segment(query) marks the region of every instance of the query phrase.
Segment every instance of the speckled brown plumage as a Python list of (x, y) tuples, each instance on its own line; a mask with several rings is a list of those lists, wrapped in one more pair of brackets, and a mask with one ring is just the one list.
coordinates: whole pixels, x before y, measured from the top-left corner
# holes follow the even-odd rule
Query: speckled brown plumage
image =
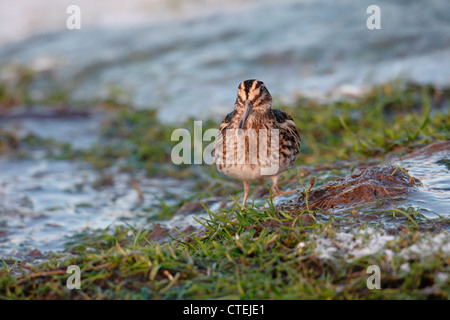
[(215, 143), (214, 156), (216, 166), (218, 170), (226, 175), (244, 181), (244, 207), (248, 197), (249, 189), (249, 181), (256, 180), (264, 177), (272, 179), (272, 196), (294, 192), (283, 192), (278, 189), (277, 181), (280, 174), (291, 167), (298, 157), (300, 150), (300, 138), (292, 117), (282, 110), (272, 108), (272, 98), (264, 83), (258, 80), (247, 80), (240, 83), (234, 110), (226, 116), (220, 127), (218, 136)]

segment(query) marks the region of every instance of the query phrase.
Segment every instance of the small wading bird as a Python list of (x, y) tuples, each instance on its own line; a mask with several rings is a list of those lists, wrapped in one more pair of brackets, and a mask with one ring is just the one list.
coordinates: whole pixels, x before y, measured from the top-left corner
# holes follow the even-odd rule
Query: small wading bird
[(264, 177), (272, 179), (272, 193), (274, 197), (283, 194), (290, 194), (298, 191), (281, 191), (278, 187), (278, 179), (281, 173), (293, 166), (300, 152), (300, 138), (292, 117), (282, 110), (272, 108), (272, 97), (262, 81), (255, 80), (245, 80), (239, 86), (234, 111), (226, 116), (220, 127), (214, 148), (214, 160), (218, 170), (227, 176), (244, 181), (244, 191), (243, 208), (248, 198), (250, 188), (249, 181), (257, 180)]

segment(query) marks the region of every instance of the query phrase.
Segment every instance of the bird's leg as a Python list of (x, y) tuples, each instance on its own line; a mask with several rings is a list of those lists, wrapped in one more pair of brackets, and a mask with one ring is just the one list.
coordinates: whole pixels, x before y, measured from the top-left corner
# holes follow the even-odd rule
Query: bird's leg
[(272, 181), (272, 188), (271, 186), (272, 193), (272, 197), (276, 197), (280, 195), (286, 195), (298, 192), (297, 190), (285, 191), (280, 190), (278, 186), (278, 181), (279, 175), (275, 175), (271, 177)]
[(244, 186), (244, 198), (242, 206), (244, 209), (250, 190), (250, 186), (248, 181), (245, 181), (243, 182)]

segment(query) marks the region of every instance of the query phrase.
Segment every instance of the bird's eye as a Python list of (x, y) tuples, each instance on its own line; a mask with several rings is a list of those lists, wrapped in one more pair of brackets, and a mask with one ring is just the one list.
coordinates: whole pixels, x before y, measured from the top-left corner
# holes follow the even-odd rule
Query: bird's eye
[(260, 92), (261, 94), (264, 93), (265, 89), (265, 87), (263, 86), (260, 87)]

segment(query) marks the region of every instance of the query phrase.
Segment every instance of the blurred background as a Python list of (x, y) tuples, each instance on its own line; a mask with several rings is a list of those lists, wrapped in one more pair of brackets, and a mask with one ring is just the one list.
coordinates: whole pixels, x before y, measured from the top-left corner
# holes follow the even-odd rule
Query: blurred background
[[(396, 79), (444, 87), (450, 85), (450, 2), (439, 0), (422, 1), (418, 0), (377, 1), (327, 0), (268, 1), (232, 0), (219, 1), (205, 0), (148, 0), (114, 1), (19, 0), (0, 2), (0, 84), (14, 87), (26, 72), (30, 100), (41, 101), (59, 95), (72, 102), (89, 102), (112, 98), (139, 108), (157, 108), (162, 121), (176, 122), (190, 117), (201, 119), (214, 117), (220, 119), (233, 107), (238, 83), (246, 79), (255, 78), (263, 80), (273, 95), (282, 102), (289, 102), (295, 96), (358, 95), (366, 87)], [(67, 6), (77, 4), (81, 10), (81, 30), (67, 30)], [(381, 30), (369, 30), (366, 25), (369, 15), (365, 10), (374, 3), (381, 8)]]

